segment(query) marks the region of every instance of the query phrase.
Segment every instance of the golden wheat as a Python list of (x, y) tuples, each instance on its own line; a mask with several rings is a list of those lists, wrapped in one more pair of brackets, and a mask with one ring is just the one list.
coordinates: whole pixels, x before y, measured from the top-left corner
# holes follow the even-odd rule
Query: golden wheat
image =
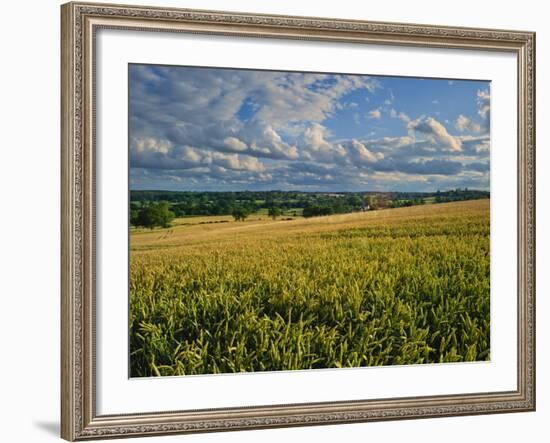
[(273, 221), (265, 217), (253, 217), (245, 222), (233, 222), (227, 217), (201, 217), (194, 220), (179, 219), (172, 228), (133, 232), (131, 236), (130, 281), (131, 376), (153, 376), (255, 371), (489, 360), (489, 199), (303, 219)]

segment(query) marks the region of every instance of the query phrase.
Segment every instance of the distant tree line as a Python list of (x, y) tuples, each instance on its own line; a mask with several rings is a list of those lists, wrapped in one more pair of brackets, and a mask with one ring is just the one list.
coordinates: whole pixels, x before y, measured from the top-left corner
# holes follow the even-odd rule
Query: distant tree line
[(253, 191), (231, 192), (187, 192), (165, 191), (131, 191), (131, 210), (139, 210), (144, 205), (151, 202), (166, 201), (170, 202), (170, 208), (174, 213), (176, 217), (192, 216), (231, 215), (235, 212), (251, 214), (263, 209), (267, 210), (270, 217), (276, 217), (283, 215), (286, 211), (309, 208), (306, 213), (311, 210), (312, 213), (319, 212), (315, 208), (323, 208), (320, 212), (327, 213), (342, 213), (360, 209), (363, 204), (363, 195), (359, 193), (312, 193), (289, 191)]
[(288, 212), (294, 213), (301, 212), (304, 217), (311, 217), (347, 213), (358, 211), (403, 207), (424, 204), (429, 200), (434, 203), (489, 198), (490, 192), (457, 188), (453, 190), (432, 192), (337, 192), (269, 191), (203, 192), (181, 191), (130, 191), (130, 220), (132, 225), (146, 227), (169, 226), (174, 217), (226, 215), (232, 215), (236, 221), (245, 220), (248, 216), (261, 210), (267, 211), (268, 216), (274, 219)]
[(421, 198), (414, 198), (412, 199), (408, 199), (392, 200), (389, 205), (389, 207), (394, 208), (404, 207), (408, 207), (417, 205), (421, 205), (425, 204), (425, 200)]
[(462, 189), (458, 188), (454, 190), (444, 191), (443, 192), (438, 190), (435, 194), (435, 203), (443, 203), (447, 202), (460, 201), (480, 199), (489, 198), (490, 196), (489, 192), (486, 191), (470, 190), (467, 188)]

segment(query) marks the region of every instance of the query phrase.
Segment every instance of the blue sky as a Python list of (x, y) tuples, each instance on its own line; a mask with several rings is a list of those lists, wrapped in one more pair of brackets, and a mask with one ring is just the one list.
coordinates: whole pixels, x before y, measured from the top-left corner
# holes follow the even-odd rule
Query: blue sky
[(129, 68), (129, 109), (130, 189), (148, 189), (214, 191), (227, 190), (380, 191), (432, 191), (462, 187), (489, 190), (490, 108), (490, 82), (482, 81), (268, 71), (131, 64)]

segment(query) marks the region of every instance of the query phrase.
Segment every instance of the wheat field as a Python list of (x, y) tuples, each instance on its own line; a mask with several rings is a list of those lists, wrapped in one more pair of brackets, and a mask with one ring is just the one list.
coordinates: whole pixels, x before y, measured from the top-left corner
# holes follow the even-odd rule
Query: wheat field
[(130, 368), (132, 377), (203, 374), (473, 361), (488, 360), (490, 356), (490, 244), (489, 199), (290, 220), (271, 220), (264, 216), (237, 223), (224, 216), (178, 219), (171, 228), (131, 232), (130, 239)]

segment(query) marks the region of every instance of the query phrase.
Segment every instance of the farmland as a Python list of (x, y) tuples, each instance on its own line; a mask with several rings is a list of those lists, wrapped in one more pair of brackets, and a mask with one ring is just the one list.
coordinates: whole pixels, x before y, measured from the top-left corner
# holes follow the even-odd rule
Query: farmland
[(490, 359), (489, 222), (489, 198), (304, 218), (299, 215), (273, 220), (260, 210), (239, 223), (227, 214), (175, 218), (170, 228), (132, 229), (130, 241), (130, 364), (132, 377), (223, 373), (475, 361)]

